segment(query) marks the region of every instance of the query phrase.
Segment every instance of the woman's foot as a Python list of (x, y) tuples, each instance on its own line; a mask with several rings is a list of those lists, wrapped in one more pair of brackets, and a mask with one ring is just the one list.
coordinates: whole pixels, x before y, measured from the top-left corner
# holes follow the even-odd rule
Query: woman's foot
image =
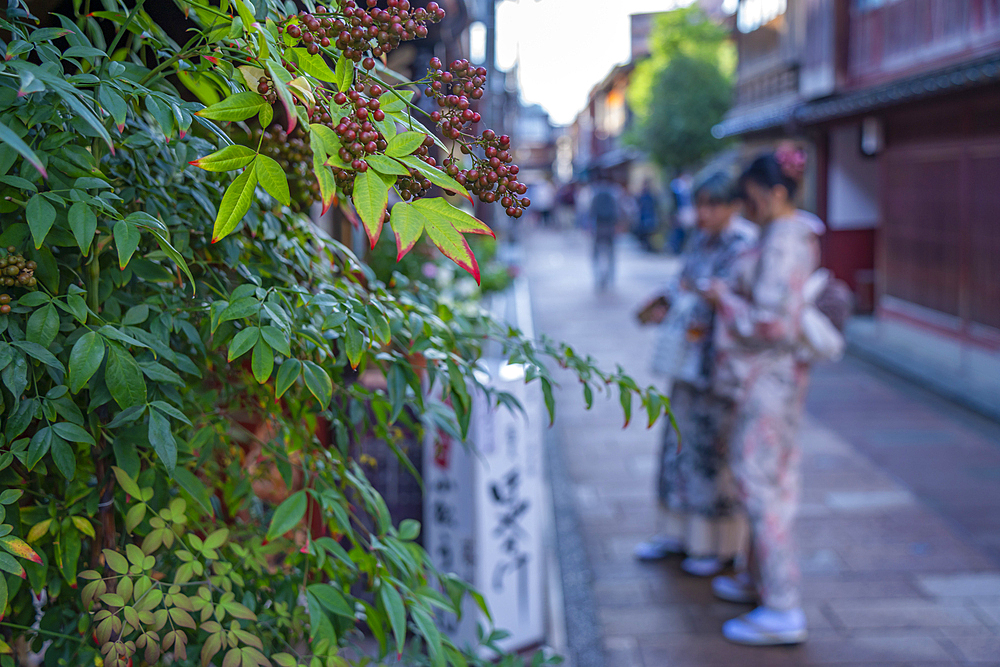
[(723, 634), (726, 639), (735, 643), (747, 645), (764, 646), (799, 644), (805, 641), (807, 637), (806, 618), (801, 608), (786, 610), (777, 610), (762, 606), (746, 614), (726, 622), (723, 626)]
[(717, 576), (712, 581), (712, 588), (715, 595), (719, 598), (726, 601), (744, 604), (757, 602), (758, 598), (757, 593), (751, 578), (747, 572), (739, 572), (732, 576)]
[(639, 544), (634, 549), (634, 554), (637, 559), (643, 561), (650, 561), (661, 560), (669, 556), (683, 553), (684, 547), (679, 539), (667, 537), (658, 536)]
[(690, 575), (702, 577), (709, 577), (717, 574), (724, 569), (725, 563), (719, 559), (713, 556), (698, 557), (690, 556), (681, 562), (681, 569)]

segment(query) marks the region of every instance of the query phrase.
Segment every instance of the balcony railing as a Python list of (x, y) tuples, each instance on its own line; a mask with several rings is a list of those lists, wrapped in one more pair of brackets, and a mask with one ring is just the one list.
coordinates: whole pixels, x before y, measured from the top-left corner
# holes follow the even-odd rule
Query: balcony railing
[(973, 57), (1000, 46), (1000, 0), (855, 0), (851, 10), (849, 49), (849, 78), (853, 85), (868, 85), (900, 76), (917, 73), (969, 57)]

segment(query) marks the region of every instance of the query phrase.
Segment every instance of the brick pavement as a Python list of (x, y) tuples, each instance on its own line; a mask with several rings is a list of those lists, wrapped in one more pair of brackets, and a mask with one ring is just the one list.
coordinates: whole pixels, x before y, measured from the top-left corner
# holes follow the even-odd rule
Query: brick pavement
[[(659, 432), (636, 424), (623, 431), (617, 401), (600, 401), (587, 413), (574, 382), (561, 384), (554, 439), (571, 493), (584, 557), (569, 562), (586, 563), (588, 587), (587, 595), (565, 597), (593, 601), (607, 667), (679, 667), (821, 665), (1000, 665), (1000, 430), (915, 394), (899, 383), (851, 359), (815, 372), (802, 436), (804, 451), (804, 500), (797, 529), (811, 639), (802, 647), (758, 649), (732, 646), (720, 637), (721, 622), (748, 609), (713, 599), (707, 581), (683, 575), (676, 560), (651, 565), (635, 562), (630, 552), (635, 543), (655, 531), (653, 481)], [(612, 294), (595, 295), (589, 270), (587, 238), (571, 233), (534, 232), (525, 242), (537, 331), (571, 343), (607, 365), (622, 363), (643, 385), (657, 382), (647, 369), (654, 333), (633, 323), (635, 307), (676, 267), (666, 258), (641, 254), (626, 243), (619, 247), (619, 280)], [(596, 664), (592, 656), (576, 656), (578, 664)]]

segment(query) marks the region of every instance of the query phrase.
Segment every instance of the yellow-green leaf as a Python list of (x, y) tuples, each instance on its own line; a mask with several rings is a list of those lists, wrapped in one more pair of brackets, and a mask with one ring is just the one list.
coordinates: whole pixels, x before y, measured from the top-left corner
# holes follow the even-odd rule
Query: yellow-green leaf
[(189, 163), (207, 171), (219, 172), (235, 170), (247, 166), (258, 153), (247, 147), (238, 145), (231, 145)]
[(78, 516), (74, 516), (70, 519), (78, 531), (89, 537), (94, 538), (95, 536), (95, 532), (93, 526), (86, 518)]
[(337, 83), (339, 80), (335, 71), (331, 69), (322, 55), (318, 54), (312, 55), (304, 48), (295, 48), (291, 50), (296, 54), (300, 68), (303, 72), (327, 83)]
[(385, 154), (392, 157), (403, 157), (411, 154), (421, 146), (426, 139), (427, 135), (423, 133), (414, 131), (407, 131), (393, 137), (388, 143)]
[(253, 200), (254, 190), (257, 183), (256, 168), (256, 160), (246, 168), (244, 172), (233, 181), (227, 189), (224, 195), (214, 224), (212, 242), (216, 242), (233, 231), (249, 209)]
[(196, 112), (196, 115), (212, 120), (225, 121), (240, 121), (245, 120), (258, 113), (264, 106), (268, 106), (268, 102), (259, 94), (255, 92), (242, 92), (230, 96), (218, 103)]
[(286, 206), (290, 204), (290, 192), (286, 174), (275, 160), (262, 154), (257, 160), (256, 167), (257, 177), (260, 183), (268, 193), (278, 201)]
[(422, 211), (426, 217), (436, 216), (446, 219), (451, 222), (453, 228), (460, 233), (470, 233), (488, 235), (495, 238), (495, 234), (490, 227), (470, 214), (452, 205), (442, 198), (433, 198), (429, 199), (421, 199), (413, 204)]
[[(352, 198), (355, 207), (363, 223), (372, 247), (374, 247), (380, 235), (388, 202), (388, 192), (390, 184), (385, 177), (370, 169), (356, 176)], [(391, 177), (393, 183), (396, 177)]]
[(397, 261), (401, 260), (413, 247), (423, 232), (425, 223), (423, 214), (411, 204), (400, 202), (392, 207), (390, 224), (396, 238), (398, 252)]
[(39, 540), (47, 533), (53, 519), (47, 519), (36, 524), (30, 529), (27, 536), (27, 540), (29, 543), (33, 543)]

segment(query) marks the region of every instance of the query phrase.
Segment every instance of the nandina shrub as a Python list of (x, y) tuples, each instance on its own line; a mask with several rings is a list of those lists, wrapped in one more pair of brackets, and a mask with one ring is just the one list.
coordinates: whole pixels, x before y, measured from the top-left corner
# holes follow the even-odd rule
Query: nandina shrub
[[(468, 432), (472, 391), (513, 409), (514, 398), (482, 386), (474, 372), (484, 342), (494, 340), (541, 385), (550, 413), (554, 408), (546, 357), (577, 373), (589, 404), (595, 391), (616, 389), (628, 417), (635, 396), (654, 422), (667, 405), (660, 393), (640, 389), (623, 372), (604, 373), (566, 347), (526, 340), (468, 304), (459, 306), (399, 272), (387, 283), (342, 245), (321, 233), (294, 208), (282, 152), (262, 148), (298, 127), (310, 146), (310, 180), (293, 182), (298, 197), (316, 196), (359, 216), (374, 246), (389, 214), (400, 257), (425, 231), (430, 243), (477, 276), (477, 264), (463, 234), (492, 234), (488, 227), (430, 188), (496, 200), (516, 217), (525, 205), (503, 136), (469, 133), (483, 77), (462, 61), (432, 72), (423, 83), (442, 104), (428, 118), (451, 143), (444, 143), (416, 121), (406, 85), (381, 83), (379, 57), (441, 14), (430, 2), (421, 15), (400, 0), (386, 11), (347, 1), (299, 15), (277, 2), (176, 2), (194, 21), (187, 44), (177, 44), (137, 4), (131, 8), (106, 1), (104, 9), (36, 20), (24, 3), (11, 2), (1, 23), (6, 57), (0, 66), (0, 666), (9, 667), (40, 652), (46, 665), (367, 665), (369, 650), (351, 646), (372, 637), (377, 658), (411, 649), (435, 666), (481, 661), (440, 634), (433, 619), (438, 610), (457, 612), (464, 596), (483, 600), (460, 579), (433, 569), (413, 521), (394, 523), (357, 453), (356, 442), (373, 435), (395, 449), (400, 434), (433, 427), (461, 439)], [(232, 143), (232, 123), (251, 121), (272, 129), (278, 105), (281, 131), (256, 132), (257, 146)], [(378, 27), (371, 41), (320, 32), (355, 20)], [(365, 372), (384, 377), (383, 390), (357, 380)], [(438, 166), (431, 145), (448, 154)]]

